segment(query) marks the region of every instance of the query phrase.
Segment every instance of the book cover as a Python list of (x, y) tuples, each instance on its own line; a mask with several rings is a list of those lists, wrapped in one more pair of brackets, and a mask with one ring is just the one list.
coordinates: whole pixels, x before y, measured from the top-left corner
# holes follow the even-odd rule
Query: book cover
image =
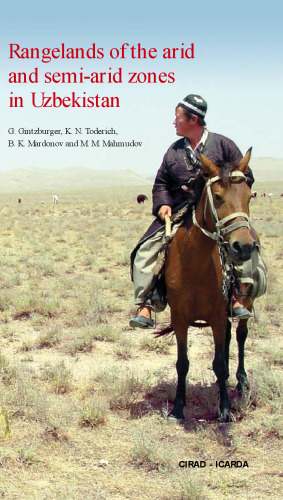
[[(23, 2), (2, 5), (1, 24), (1, 150), (0, 187), (1, 252), (0, 263), (0, 497), (25, 500), (130, 499), (168, 499), (281, 498), (282, 370), (280, 307), (282, 284), (280, 277), (282, 188), (282, 6), (273, 0), (265, 4), (253, 1), (223, 2), (115, 2)], [(269, 292), (255, 304), (259, 322), (251, 322), (246, 347), (246, 368), (250, 381), (250, 392), (241, 400), (235, 392), (237, 360), (236, 332), (232, 330), (229, 392), (232, 402), (232, 421), (221, 425), (218, 420), (218, 393), (211, 367), (214, 347), (211, 330), (189, 329), (190, 368), (185, 422), (171, 426), (166, 417), (175, 396), (176, 340), (153, 339), (150, 333), (132, 331), (127, 323), (134, 308), (129, 270), (130, 252), (151, 221), (151, 190), (155, 175), (169, 146), (176, 140), (174, 122), (176, 105), (188, 94), (201, 95), (208, 103), (206, 118), (208, 130), (227, 136), (235, 142), (243, 154), (251, 147), (257, 197), (250, 202), (253, 222), (260, 235), (269, 270)], [(167, 325), (170, 319), (168, 308), (160, 321)], [(138, 195), (145, 195), (144, 203), (137, 203)]]

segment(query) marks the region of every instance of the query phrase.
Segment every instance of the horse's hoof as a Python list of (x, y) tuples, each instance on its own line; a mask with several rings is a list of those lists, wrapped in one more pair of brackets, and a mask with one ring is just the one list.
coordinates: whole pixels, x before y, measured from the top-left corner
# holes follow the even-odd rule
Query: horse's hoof
[(173, 409), (167, 416), (167, 418), (168, 422), (173, 423), (179, 424), (180, 423), (185, 420), (183, 412), (183, 409), (176, 411)]
[(227, 423), (231, 421), (230, 414), (229, 410), (224, 410), (224, 411), (220, 413), (219, 419), (220, 423)]
[(167, 420), (168, 424), (173, 425), (171, 426), (176, 425), (180, 425), (183, 421), (184, 423), (184, 417), (180, 418), (177, 417), (171, 414), (170, 413), (167, 417)]
[(220, 406), (220, 410), (219, 421), (222, 423), (230, 422), (231, 420), (230, 413), (231, 405), (227, 403), (227, 404), (224, 405), (224, 404)]

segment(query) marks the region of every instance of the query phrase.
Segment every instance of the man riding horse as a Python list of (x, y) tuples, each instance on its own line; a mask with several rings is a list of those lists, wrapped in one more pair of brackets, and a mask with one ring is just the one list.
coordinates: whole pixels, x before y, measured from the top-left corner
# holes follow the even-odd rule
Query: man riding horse
[[(157, 258), (163, 245), (165, 216), (171, 217), (184, 207), (188, 207), (188, 211), (198, 204), (204, 185), (205, 180), (201, 172), (201, 165), (199, 155), (202, 154), (216, 164), (229, 163), (238, 163), (242, 158), (242, 154), (233, 141), (222, 135), (210, 132), (206, 129), (205, 117), (207, 109), (207, 103), (201, 96), (192, 94), (185, 97), (176, 107), (174, 124), (176, 129), (176, 135), (183, 137), (172, 144), (166, 153), (160, 168), (157, 173), (152, 192), (153, 198), (153, 213), (156, 217), (132, 253), (132, 277), (134, 285), (135, 303), (138, 307), (136, 314), (130, 321), (130, 327), (152, 328), (154, 323), (151, 317), (152, 310), (158, 313), (165, 308), (165, 303), (161, 300), (154, 271)], [(234, 273), (237, 279), (239, 294), (234, 291), (232, 301), (233, 306), (232, 316), (237, 319), (249, 319), (253, 314), (244, 306), (243, 301), (253, 280), (253, 275), (257, 266), (257, 249), (255, 249), (250, 260), (234, 267)], [(245, 173), (247, 183), (250, 188), (255, 180), (249, 167)], [(177, 230), (178, 225), (173, 229), (172, 234)]]

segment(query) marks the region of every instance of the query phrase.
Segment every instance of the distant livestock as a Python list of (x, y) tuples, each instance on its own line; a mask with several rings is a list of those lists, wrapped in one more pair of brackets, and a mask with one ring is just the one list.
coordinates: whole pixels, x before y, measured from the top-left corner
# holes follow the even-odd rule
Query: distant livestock
[(268, 197), (273, 197), (274, 195), (274, 193), (270, 192), (268, 195)]
[(264, 191), (262, 194), (261, 192), (261, 197), (266, 197), (266, 193)]
[(283, 193), (282, 194), (281, 192), (280, 197), (283, 197)]
[(21, 198), (18, 198), (18, 204), (21, 204), (22, 201)]
[(53, 195), (53, 204), (58, 204), (59, 203), (59, 199), (58, 195)]
[(257, 192), (256, 191), (252, 191), (252, 198), (256, 198), (257, 196)]
[(142, 194), (141, 194), (137, 196), (137, 203), (144, 203), (145, 200), (148, 200), (147, 196)]

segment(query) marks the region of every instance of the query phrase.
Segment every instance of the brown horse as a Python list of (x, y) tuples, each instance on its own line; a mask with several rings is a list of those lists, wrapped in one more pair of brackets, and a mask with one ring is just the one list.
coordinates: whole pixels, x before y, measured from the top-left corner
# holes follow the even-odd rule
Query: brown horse
[[(220, 397), (220, 421), (227, 421), (229, 417), (230, 403), (226, 386), (228, 375), (229, 346), (231, 337), (231, 324), (228, 318), (228, 291), (227, 276), (221, 262), (225, 257), (226, 263), (230, 258), (231, 270), (231, 282), (233, 274), (232, 263), (248, 260), (255, 247), (255, 242), (250, 232), (249, 213), (249, 204), (251, 193), (244, 174), (250, 160), (251, 148), (239, 164), (217, 166), (205, 157), (201, 156), (202, 167), (207, 181), (194, 215), (192, 228), (181, 227), (177, 230), (170, 247), (167, 260), (165, 273), (167, 289), (167, 297), (171, 310), (171, 324), (176, 336), (178, 357), (176, 365), (178, 377), (178, 381), (174, 407), (170, 415), (178, 419), (184, 419), (183, 409), (186, 402), (186, 378), (189, 367), (189, 361), (187, 355), (187, 331), (189, 326), (194, 325), (196, 321), (203, 321), (212, 328), (215, 346), (215, 353), (213, 368), (219, 385)], [(239, 353), (237, 375), (239, 392), (249, 386), (244, 366), (244, 346), (247, 335), (247, 320), (240, 320), (236, 331)], [(252, 302), (248, 298), (246, 305), (252, 311)]]

